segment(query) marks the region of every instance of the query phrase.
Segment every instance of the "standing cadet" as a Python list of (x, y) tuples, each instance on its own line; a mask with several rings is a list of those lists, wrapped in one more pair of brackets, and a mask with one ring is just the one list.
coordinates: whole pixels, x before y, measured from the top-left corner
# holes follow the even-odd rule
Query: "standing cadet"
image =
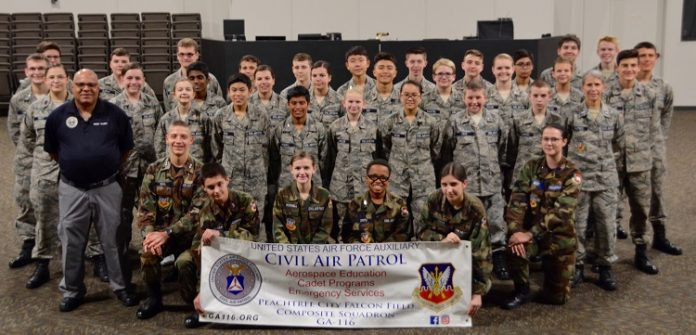
[(458, 243), (463, 240), (471, 242), (472, 268), (472, 296), (467, 315), (474, 316), (482, 305), (482, 296), (486, 294), (491, 286), (491, 249), (488, 230), (486, 210), (479, 199), (465, 191), (467, 184), (467, 174), (465, 168), (457, 163), (449, 162), (443, 169), (441, 173), (440, 189), (430, 194), (420, 216), (421, 228), (417, 235), (417, 239), (421, 241), (441, 241), (447, 243)]
[(363, 46), (353, 46), (345, 53), (345, 66), (352, 76), (350, 80), (339, 87), (337, 92), (341, 98), (344, 96), (346, 91), (351, 88), (363, 93), (366, 101), (370, 101), (372, 97), (369, 94), (375, 86), (375, 80), (367, 75), (367, 70), (369, 69), (370, 63), (368, 52)]
[[(122, 224), (127, 229), (124, 233), (124, 252), (127, 252), (131, 240), (133, 219), (133, 210), (138, 198), (138, 191), (142, 182), (147, 167), (157, 159), (154, 145), (157, 122), (163, 114), (159, 103), (153, 95), (143, 93), (143, 88), (145, 84), (143, 69), (138, 63), (130, 63), (122, 69), (123, 85), (123, 92), (114, 97), (111, 102), (121, 108), (128, 117), (133, 131), (135, 146), (121, 169), (123, 193), (121, 215)], [(128, 271), (124, 276), (127, 283), (130, 283), (131, 275)]]
[(32, 261), (32, 250), (35, 244), (36, 221), (30, 199), (32, 156), (31, 151), (18, 147), (24, 145), (22, 141), (19, 141), (21, 124), (25, 122), (25, 116), (31, 104), (49, 93), (49, 86), (46, 81), (46, 73), (49, 63), (45, 56), (37, 53), (28, 56), (26, 60), (25, 74), (30, 86), (14, 94), (10, 100), (7, 121), (8, 132), (11, 140), (17, 147), (13, 164), (15, 179), (13, 190), (13, 195), (17, 209), (17, 216), (14, 221), (17, 232), (23, 243), (18, 256), (9, 261), (9, 268), (23, 267)]
[[(271, 180), (279, 189), (288, 186), (292, 180), (292, 175), (288, 169), (282, 168), (289, 166), (295, 153), (305, 150), (319, 162), (319, 171), (323, 171), (327, 153), (326, 132), (322, 124), (314, 118), (307, 115), (310, 97), (308, 90), (302, 86), (296, 86), (288, 91), (287, 98), (287, 104), (290, 114), (283, 124), (275, 128), (271, 137), (271, 148), (270, 152), (271, 160), (270, 172)], [(319, 172), (313, 175), (315, 185), (322, 185), (322, 176)]]
[(310, 111), (315, 119), (319, 119), (327, 130), (332, 122), (344, 115), (344, 112), (341, 107), (341, 101), (336, 91), (331, 88), (330, 84), (332, 75), (330, 64), (324, 60), (319, 60), (312, 65), (311, 74), (312, 86), (310, 90)]
[[(605, 290), (612, 291), (618, 288), (611, 272), (611, 264), (618, 259), (615, 253), (616, 231), (615, 224), (617, 200), (616, 190), (618, 183), (617, 164), (614, 151), (623, 152), (625, 143), (623, 122), (617, 111), (602, 102), (604, 89), (603, 74), (596, 70), (591, 70), (583, 77), (584, 108), (569, 116), (567, 128), (569, 132), (568, 158), (577, 163), (577, 168), (583, 171), (583, 180), (576, 213), (576, 228), (578, 239), (575, 274), (573, 278), (573, 286), (578, 285), (584, 279), (584, 259), (594, 259), (594, 265), (598, 266), (600, 275), (597, 284)], [(594, 231), (594, 241), (587, 241), (585, 234), (589, 215), (593, 216)]]
[(389, 180), (391, 175), (391, 168), (386, 160), (377, 159), (370, 162), (367, 166), (364, 180), (367, 186), (367, 191), (354, 197), (349, 204), (343, 221), (341, 234), (343, 243), (367, 243), (400, 242), (408, 241), (409, 215), (406, 202), (398, 196), (388, 191)]
[[(111, 56), (109, 64), (110, 70), (113, 72), (108, 76), (104, 77), (99, 80), (100, 90), (100, 99), (109, 100), (122, 93), (126, 85), (124, 78), (124, 68), (128, 66), (131, 62), (130, 58), (130, 54), (128, 50), (124, 48), (116, 48), (111, 52)], [(141, 88), (143, 92), (151, 96), (156, 99), (156, 95), (153, 89), (152, 89), (145, 81)]]
[[(259, 213), (264, 213), (268, 188), (267, 178), (269, 163), (269, 140), (271, 130), (269, 120), (264, 111), (257, 106), (248, 103), (251, 87), (251, 81), (244, 75), (240, 73), (232, 75), (228, 80), (227, 90), (231, 103), (227, 106), (217, 111), (212, 121), (213, 127), (213, 152), (215, 161), (220, 162), (231, 178), (231, 187), (237, 190), (251, 194), (255, 200)], [(259, 230), (259, 241), (264, 243), (270, 240), (265, 225), (260, 225)]]
[(513, 55), (514, 67), (515, 71), (514, 84), (519, 89), (529, 94), (530, 93), (531, 85), (535, 80), (531, 78), (534, 68), (534, 58), (532, 54), (525, 49), (520, 49), (515, 51)]
[(328, 129), (327, 139), (328, 147), (327, 163), (325, 169), (327, 173), (326, 180), (330, 181), (329, 187), (335, 210), (334, 217), (335, 223), (331, 236), (338, 241), (339, 231), (349, 202), (357, 196), (365, 192), (365, 186), (362, 182), (362, 171), (373, 159), (381, 155), (381, 139), (379, 134), (378, 125), (362, 116), (364, 104), (362, 93), (351, 89), (346, 92), (344, 99), (344, 107), (348, 114), (333, 122)]
[(212, 130), (212, 126), (211, 121), (207, 114), (197, 109), (192, 106), (194, 95), (192, 82), (187, 79), (180, 79), (174, 86), (173, 96), (176, 101), (176, 106), (163, 115), (158, 123), (155, 135), (155, 150), (158, 158), (162, 158), (167, 156), (166, 137), (166, 131), (171, 123), (175, 120), (182, 120), (189, 124), (194, 141), (190, 151), (190, 155), (202, 162), (206, 162), (212, 159), (211, 145), (210, 145)]
[(624, 120), (625, 142), (625, 148), (622, 153), (624, 161), (619, 163), (619, 196), (617, 212), (617, 226), (620, 225), (623, 208), (623, 195), (624, 189), (628, 197), (631, 214), (629, 225), (631, 238), (635, 246), (635, 253), (634, 264), (640, 271), (650, 274), (658, 274), (658, 268), (647, 258), (645, 235), (650, 206), (651, 192), (651, 170), (656, 159), (663, 159), (659, 150), (663, 144), (663, 139), (660, 123), (660, 112), (655, 92), (637, 81), (636, 77), (638, 72), (638, 52), (634, 49), (620, 51), (617, 57), (617, 66), (618, 80), (613, 82), (606, 91), (604, 97), (607, 104), (616, 109)]
[(655, 91), (657, 96), (660, 113), (660, 124), (664, 141), (657, 148), (659, 154), (654, 157), (651, 178), (652, 192), (649, 218), (653, 229), (653, 248), (672, 255), (682, 255), (681, 248), (670, 242), (666, 237), (666, 209), (663, 191), (664, 180), (666, 173), (666, 146), (673, 110), (673, 94), (672, 87), (662, 79), (653, 75), (654, 67), (660, 56), (654, 44), (650, 42), (641, 42), (635, 46), (639, 59), (639, 71), (637, 77), (638, 81)]
[(448, 154), (451, 150), (454, 162), (463, 166), (466, 171), (469, 194), (478, 197), (486, 210), (491, 229), (490, 241), (493, 249), (493, 255), (494, 273), (499, 280), (510, 280), (505, 262), (506, 226), (503, 218), (504, 202), (501, 191), (502, 187), (501, 169), (507, 137), (507, 128), (499, 115), (484, 108), (486, 104), (486, 95), (484, 87), (476, 82), (470, 82), (464, 92), (465, 96), (466, 109), (451, 117), (451, 126), (447, 127)]
[(453, 89), (453, 84), (456, 73), (456, 68), (454, 62), (445, 58), (441, 58), (435, 62), (432, 69), (433, 79), (436, 85), (435, 89), (424, 93), (422, 104), (423, 108), (426, 112), (440, 121), (446, 121), (460, 109), (464, 108), (463, 95), (463, 91)]
[(435, 84), (424, 77), (424, 71), (428, 64), (427, 57), (427, 53), (425, 49), (421, 47), (406, 49), (405, 56), (405, 65), (408, 70), (408, 76), (394, 86), (396, 90), (399, 92), (402, 84), (409, 80), (419, 83), (423, 89), (424, 93), (427, 93), (435, 89)]
[[(180, 68), (165, 79), (163, 85), (163, 100), (164, 108), (167, 112), (176, 106), (176, 102), (173, 97), (175, 85), (179, 80), (188, 78), (186, 71), (187, 67), (198, 60), (200, 56), (200, 51), (198, 43), (194, 39), (188, 38), (183, 38), (177, 42), (177, 58)], [(224, 96), (222, 90), (217, 80), (214, 75), (209, 73), (208, 80), (208, 91), (210, 95)]]
[(17, 150), (26, 150), (33, 160), (31, 167), (31, 187), (29, 195), (36, 218), (35, 245), (31, 257), (36, 260), (36, 267), (26, 284), (26, 288), (33, 289), (39, 287), (50, 280), (49, 262), (58, 250), (59, 243), (57, 234), (58, 220), (58, 185), (59, 173), (58, 164), (43, 150), (45, 125), (46, 119), (51, 112), (71, 97), (67, 88), (68, 77), (62, 65), (50, 66), (46, 74), (46, 80), (49, 85), (50, 90), (48, 95), (40, 98), (28, 108), (20, 133), (20, 141), (24, 144), (18, 146)]
[(390, 53), (380, 52), (374, 58), (373, 74), (375, 77), (375, 85), (372, 90), (364, 94), (365, 98), (365, 107), (362, 114), (369, 120), (377, 124), (393, 113), (400, 109), (401, 106), (399, 96), (399, 90), (397, 90), (393, 82), (397, 74), (396, 60)]
[[(582, 85), (582, 77), (579, 70), (575, 67), (577, 58), (580, 52), (581, 42), (577, 36), (573, 34), (569, 34), (562, 36), (558, 43), (557, 56), (570, 61), (575, 69), (575, 71), (571, 80), (571, 84), (575, 89), (580, 89)], [(542, 79), (551, 85), (552, 87), (555, 86), (555, 81), (552, 75), (553, 66), (542, 71), (542, 72), (538, 79)]]
[(330, 243), (330, 234), (333, 223), (333, 206), (329, 191), (313, 182), (313, 176), (317, 171), (317, 163), (313, 155), (304, 151), (300, 151), (292, 155), (288, 169), (294, 178), (288, 185), (279, 190), (274, 202), (273, 213), (274, 241), (278, 243), (303, 244), (323, 244)]
[[(440, 159), (443, 140), (441, 128), (435, 118), (429, 115), (419, 108), (422, 98), (421, 86), (417, 83), (408, 81), (402, 85), (400, 94), (401, 98), (402, 109), (392, 114), (380, 123), (380, 133), (382, 139), (384, 154), (395, 171), (394, 188), (394, 193), (408, 201), (410, 211), (413, 218), (418, 218), (428, 195), (435, 190), (436, 178), (434, 168)], [(414, 225), (410, 233), (418, 232), (420, 227)]]
[(493, 61), (492, 71), (496, 79), (495, 84), (489, 88), (487, 93), (488, 99), (487, 110), (497, 114), (508, 127), (512, 122), (513, 115), (520, 113), (528, 108), (529, 104), (527, 93), (514, 86), (512, 78), (513, 72), (513, 60), (511, 56), (503, 53), (496, 56)]
[[(147, 299), (139, 306), (136, 316), (140, 319), (149, 319), (162, 311), (161, 272), (160, 262), (165, 256), (172, 255), (181, 257), (181, 253), (190, 248), (197, 223), (190, 220), (181, 220), (193, 207), (195, 198), (202, 196), (200, 171), (202, 163), (191, 156), (189, 150), (194, 141), (190, 127), (185, 121), (175, 120), (168, 126), (167, 137), (168, 156), (160, 159), (148, 166), (140, 190), (140, 201), (137, 217), (137, 225), (144, 237), (140, 255), (142, 279), (146, 287)], [(179, 273), (180, 282), (183, 274)]]
[(552, 74), (555, 81), (555, 85), (552, 89), (552, 105), (556, 106), (560, 115), (569, 116), (576, 112), (577, 109), (582, 109), (581, 105), (583, 97), (583, 92), (571, 85), (571, 78), (573, 71), (573, 65), (569, 60), (561, 58), (557, 58), (553, 66)]
[(310, 74), (313, 61), (311, 55), (304, 53), (298, 53), (293, 56), (292, 63), (292, 67), (291, 67), (293, 75), (296, 79), (294, 83), (283, 89), (279, 94), (281, 100), (286, 100), (286, 96), (289, 89), (298, 86), (302, 86), (309, 90), (311, 89), (312, 80)]
[(581, 173), (572, 162), (563, 157), (563, 149), (567, 143), (567, 138), (563, 127), (547, 124), (543, 130), (541, 143), (544, 154), (543, 158), (528, 161), (522, 169), (513, 187), (512, 194), (507, 207), (506, 218), (508, 226), (508, 262), (515, 288), (515, 296), (501, 305), (505, 309), (514, 309), (531, 300), (529, 269), (529, 259), (537, 255), (541, 256), (544, 272), (544, 280), (542, 292), (542, 301), (551, 304), (564, 304), (570, 297), (570, 281), (574, 271), (577, 242), (575, 227), (575, 213), (582, 180)]
[(216, 111), (226, 105), (226, 101), (221, 95), (208, 94), (208, 82), (209, 70), (207, 65), (202, 62), (195, 62), (187, 67), (187, 79), (192, 82), (195, 95), (194, 99), (192, 103), (193, 108), (205, 113), (209, 118), (213, 117)]
[(256, 91), (249, 97), (249, 104), (254, 105), (263, 109), (268, 117), (272, 128), (282, 125), (288, 115), (287, 105), (287, 101), (282, 101), (277, 93), (273, 92), (273, 88), (275, 83), (275, 75), (272, 69), (269, 65), (259, 65), (254, 75), (254, 86), (256, 87)]
[[(239, 63), (238, 71), (243, 74), (247, 76), (253, 83), (254, 79), (254, 75), (259, 65), (261, 65), (261, 60), (254, 55), (248, 54), (241, 57)], [(253, 86), (252, 93), (254, 93), (256, 89)]]
[[(61, 65), (61, 50), (59, 46), (54, 42), (50, 41), (41, 41), (37, 46), (35, 52), (42, 55), (46, 58), (48, 62), (48, 66), (53, 65)], [(32, 82), (31, 78), (27, 76), (19, 82), (19, 86), (16, 91), (17, 92), (21, 91), (30, 86), (31, 86)]]
[(461, 92), (465, 90), (467, 82), (478, 81), (482, 82), (486, 90), (494, 85), (481, 76), (481, 72), (483, 71), (484, 63), (484, 54), (480, 51), (476, 49), (470, 49), (465, 52), (461, 66), (461, 67), (464, 72), (464, 77), (454, 83), (454, 89)]
[(209, 245), (214, 238), (221, 237), (252, 241), (258, 240), (259, 222), (259, 213), (255, 201), (250, 194), (233, 189), (224, 169), (220, 164), (214, 162), (204, 165), (201, 171), (201, 177), (203, 181), (203, 187), (207, 196), (200, 206), (198, 204), (183, 220), (193, 222), (192, 226), (196, 228), (196, 232), (189, 250), (187, 250), (178, 257), (175, 264), (180, 274), (180, 288), (182, 297), (185, 302), (193, 305), (197, 312), (185, 317), (184, 324), (186, 328), (196, 328), (202, 324), (199, 320), (199, 313), (203, 314), (198, 291), (200, 278), (201, 250), (201, 245)]
[(601, 71), (605, 85), (605, 86), (617, 79), (616, 68), (616, 56), (619, 51), (619, 39), (613, 36), (604, 36), (599, 39), (597, 47), (597, 54), (600, 59), (600, 63), (591, 69)]

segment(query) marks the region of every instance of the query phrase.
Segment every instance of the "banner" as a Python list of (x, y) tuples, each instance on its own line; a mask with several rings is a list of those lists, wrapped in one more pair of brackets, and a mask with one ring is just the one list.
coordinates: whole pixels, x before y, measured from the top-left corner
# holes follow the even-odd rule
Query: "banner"
[(471, 295), (471, 255), (470, 244), (467, 240), (456, 244), (436, 242), (307, 245), (258, 243), (224, 238), (215, 238), (211, 246), (204, 246), (202, 250), (201, 286), (200, 290), (202, 306), (205, 312), (200, 321), (235, 324), (333, 328), (471, 327), (471, 320), (467, 313)]

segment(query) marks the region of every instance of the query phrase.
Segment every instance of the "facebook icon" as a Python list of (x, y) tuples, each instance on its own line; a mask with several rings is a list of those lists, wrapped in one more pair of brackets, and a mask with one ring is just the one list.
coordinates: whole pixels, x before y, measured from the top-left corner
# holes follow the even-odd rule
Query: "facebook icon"
[(439, 316), (430, 316), (430, 324), (433, 325), (438, 325), (439, 323)]

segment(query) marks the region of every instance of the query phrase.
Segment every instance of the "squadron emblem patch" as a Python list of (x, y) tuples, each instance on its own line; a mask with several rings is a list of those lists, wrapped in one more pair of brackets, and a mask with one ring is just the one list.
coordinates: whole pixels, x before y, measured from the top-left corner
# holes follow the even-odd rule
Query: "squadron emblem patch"
[(433, 264), (423, 264), (419, 269), (420, 281), (419, 286), (414, 289), (412, 295), (413, 300), (420, 305), (435, 312), (439, 312), (452, 306), (461, 300), (463, 296), (462, 290), (454, 285), (453, 278), (455, 269), (451, 263), (435, 263)]

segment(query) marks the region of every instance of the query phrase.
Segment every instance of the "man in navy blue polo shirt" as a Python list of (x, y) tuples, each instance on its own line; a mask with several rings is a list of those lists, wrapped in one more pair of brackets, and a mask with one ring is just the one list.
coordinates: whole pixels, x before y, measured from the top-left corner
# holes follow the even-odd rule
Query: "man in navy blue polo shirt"
[(137, 300), (126, 288), (123, 273), (123, 266), (128, 266), (125, 261), (122, 239), (125, 230), (121, 225), (120, 214), (122, 191), (117, 181), (120, 166), (134, 146), (132, 131), (127, 116), (120, 108), (99, 98), (98, 76), (92, 70), (84, 69), (76, 72), (72, 85), (73, 99), (60, 106), (51, 113), (46, 122), (44, 148), (60, 165), (59, 202), (60, 221), (58, 231), (62, 247), (63, 278), (60, 284), (63, 299), (59, 307), (62, 312), (72, 311), (82, 303), (86, 290), (84, 283), (84, 253), (90, 225), (95, 224), (105, 254), (110, 285), (121, 302), (127, 306), (137, 305)]

